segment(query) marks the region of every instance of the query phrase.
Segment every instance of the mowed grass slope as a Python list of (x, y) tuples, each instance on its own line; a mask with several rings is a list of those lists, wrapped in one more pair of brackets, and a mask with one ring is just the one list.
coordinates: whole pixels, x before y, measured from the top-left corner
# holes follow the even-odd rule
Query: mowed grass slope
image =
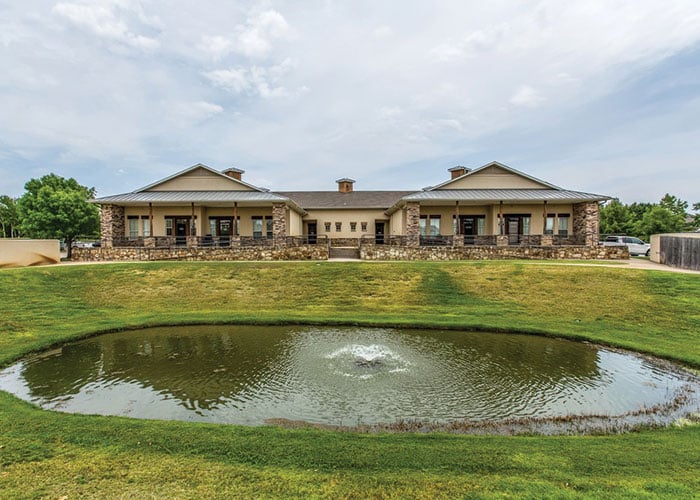
[[(530, 437), (419, 435), (357, 435), (308, 430), (250, 428), (61, 414), (41, 410), (0, 392), (0, 497), (217, 497), (457, 497), (461, 496), (576, 497), (692, 497), (700, 492), (700, 428), (694, 426), (618, 436)], [(6, 364), (26, 352), (99, 331), (160, 324), (235, 322), (394, 325), (514, 331), (583, 338), (654, 353), (700, 367), (700, 280), (697, 276), (593, 266), (567, 266), (522, 262), (412, 263), (141, 263), (4, 270), (0, 272), (0, 364)]]

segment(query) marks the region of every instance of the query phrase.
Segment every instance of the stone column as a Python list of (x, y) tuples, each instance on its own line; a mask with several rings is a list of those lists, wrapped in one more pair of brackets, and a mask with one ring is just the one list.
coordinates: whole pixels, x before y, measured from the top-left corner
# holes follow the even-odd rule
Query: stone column
[(584, 241), (586, 246), (597, 246), (599, 238), (599, 204), (596, 202), (589, 202), (585, 203), (573, 204), (573, 232), (574, 236), (577, 241)]
[(496, 240), (496, 245), (499, 246), (508, 246), (509, 244), (509, 239), (508, 235), (497, 235)]
[(547, 234), (543, 234), (541, 237), (541, 246), (552, 246), (553, 244), (553, 235)]
[(285, 203), (274, 203), (272, 207), (273, 227), (273, 236), (276, 245), (285, 245), (286, 243), (287, 230), (286, 223), (286, 212), (287, 208)]
[(101, 245), (105, 248), (113, 248), (115, 239), (122, 239), (126, 237), (125, 228), (125, 220), (124, 207), (115, 205), (103, 205), (101, 208)]
[(420, 204), (417, 202), (407, 202), (405, 208), (406, 212), (405, 223), (405, 229), (404, 233), (407, 241), (407, 246), (420, 246)]

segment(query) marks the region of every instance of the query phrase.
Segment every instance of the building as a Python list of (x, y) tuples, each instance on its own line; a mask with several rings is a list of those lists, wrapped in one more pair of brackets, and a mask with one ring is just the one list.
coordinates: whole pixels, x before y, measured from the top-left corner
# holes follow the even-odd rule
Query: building
[(102, 248), (141, 247), (237, 248), (249, 246), (276, 246), (320, 245), (354, 247), (385, 245), (406, 247), (505, 246), (532, 247), (565, 246), (598, 247), (599, 203), (608, 200), (609, 196), (567, 190), (530, 176), (498, 162), (492, 162), (475, 169), (460, 166), (449, 169), (449, 180), (421, 190), (361, 191), (354, 189), (355, 180), (347, 178), (337, 179), (337, 189), (333, 191), (285, 191), (275, 192), (243, 182), (243, 170), (231, 168), (219, 172), (200, 163), (133, 192), (95, 199), (102, 209)]

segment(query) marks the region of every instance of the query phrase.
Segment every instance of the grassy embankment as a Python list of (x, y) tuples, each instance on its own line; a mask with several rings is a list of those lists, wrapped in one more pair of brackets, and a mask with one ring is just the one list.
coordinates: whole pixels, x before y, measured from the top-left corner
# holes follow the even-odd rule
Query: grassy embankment
[[(0, 392), (0, 488), (3, 497), (59, 496), (280, 496), (462, 496), (551, 496), (688, 497), (700, 493), (700, 426), (616, 436), (530, 437), (419, 435), (352, 435), (309, 430), (289, 430), (146, 421), (45, 412)], [(0, 364), (6, 364), (24, 352), (97, 331), (149, 325), (213, 322), (297, 322), (427, 326), (528, 332), (588, 339), (662, 355), (700, 367), (700, 282), (699, 276), (599, 267), (574, 267), (512, 262), (366, 264), (356, 263), (165, 263), (56, 267), (0, 271)]]

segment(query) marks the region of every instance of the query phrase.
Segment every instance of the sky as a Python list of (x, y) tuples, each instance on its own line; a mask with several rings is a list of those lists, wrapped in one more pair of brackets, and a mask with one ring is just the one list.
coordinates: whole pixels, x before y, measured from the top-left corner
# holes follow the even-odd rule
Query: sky
[(467, 1), (360, 0), (256, 1), (102, 0), (86, 1), (0, 0), (0, 194), (21, 196), (26, 181), (52, 172), (97, 189), (98, 197), (133, 191), (200, 162), (218, 170), (235, 167), (245, 170), (243, 181), (274, 190), (336, 190), (336, 178), (355, 178), (355, 189), (418, 189), (448, 180), (448, 168), (458, 165), (474, 168), (495, 160), (566, 189), (605, 194), (627, 202), (655, 202), (668, 192), (692, 203), (700, 201), (700, 4), (697, 0)]

